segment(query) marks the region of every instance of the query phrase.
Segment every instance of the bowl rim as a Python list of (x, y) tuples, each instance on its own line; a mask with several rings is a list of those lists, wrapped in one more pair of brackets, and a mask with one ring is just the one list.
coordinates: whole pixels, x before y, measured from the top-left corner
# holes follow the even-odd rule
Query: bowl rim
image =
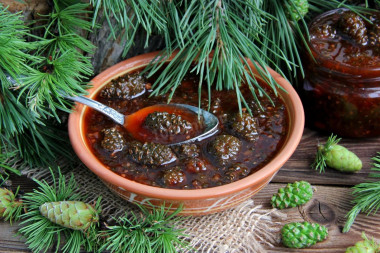
[[(202, 189), (194, 189), (188, 190), (163, 188), (142, 184), (125, 178), (113, 172), (101, 163), (89, 149), (83, 136), (83, 116), (86, 106), (77, 103), (69, 116), (68, 129), (70, 141), (75, 152), (82, 162), (94, 173), (102, 180), (117, 187), (121, 190), (127, 191), (150, 198), (181, 201), (186, 200), (195, 200), (215, 198), (232, 194), (243, 190), (253, 186), (261, 184), (265, 181), (269, 181), (290, 157), (294, 152), (300, 141), (303, 133), (305, 118), (302, 103), (297, 93), (290, 83), (279, 74), (270, 68), (267, 69), (272, 76), (286, 91), (279, 89), (279, 93), (283, 96), (290, 97), (285, 102), (288, 108), (289, 118), (289, 127), (288, 137), (280, 150), (273, 159), (260, 169), (252, 174), (235, 182), (220, 186)], [(93, 86), (88, 90), (90, 99), (101, 88), (112, 79), (142, 67), (146, 65), (160, 53), (158, 51), (136, 56), (125, 60), (108, 68), (93, 78), (91, 82)], [(254, 69), (253, 64), (249, 61), (250, 66)], [(169, 58), (172, 59), (176, 53)]]

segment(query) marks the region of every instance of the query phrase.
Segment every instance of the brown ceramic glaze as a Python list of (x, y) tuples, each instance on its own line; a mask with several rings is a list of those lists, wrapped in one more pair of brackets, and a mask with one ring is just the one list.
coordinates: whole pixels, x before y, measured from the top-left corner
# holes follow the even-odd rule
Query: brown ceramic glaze
[[(287, 138), (282, 148), (274, 158), (266, 165), (256, 172), (238, 181), (228, 184), (211, 188), (191, 190), (180, 190), (161, 188), (146, 185), (135, 182), (122, 177), (113, 172), (104, 166), (91, 152), (85, 141), (83, 128), (85, 107), (78, 103), (69, 118), (69, 134), (72, 145), (76, 153), (83, 163), (104, 182), (104, 184), (121, 197), (131, 202), (138, 203), (149, 207), (148, 203), (158, 206), (164, 203), (169, 206), (174, 210), (183, 203), (183, 210), (180, 215), (201, 215), (218, 212), (232, 207), (237, 205), (251, 197), (269, 183), (272, 178), (276, 173), (291, 156), (299, 143), (304, 129), (304, 113), (302, 105), (297, 93), (289, 83), (277, 73), (271, 69), (269, 69), (272, 76), (286, 91), (278, 91), (284, 100), (289, 112), (289, 120), (290, 124)], [(89, 91), (88, 97), (93, 98), (96, 93), (106, 84), (115, 78), (140, 68), (148, 64), (157, 54), (157, 52), (153, 52), (128, 59), (113, 66), (96, 76), (92, 81), (93, 86)], [(253, 64), (250, 65), (254, 69)]]

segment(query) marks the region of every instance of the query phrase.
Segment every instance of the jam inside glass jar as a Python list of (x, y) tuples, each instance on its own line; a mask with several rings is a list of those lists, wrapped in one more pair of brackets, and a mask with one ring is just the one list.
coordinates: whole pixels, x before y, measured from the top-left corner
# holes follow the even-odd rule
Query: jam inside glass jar
[(309, 45), (312, 55), (305, 53), (305, 78), (301, 92), (301, 96), (305, 107), (307, 124), (325, 131), (347, 137), (368, 137), (380, 135), (380, 12), (373, 12), (360, 16), (346, 9), (337, 9), (322, 14), (314, 19), (309, 25), (310, 39)]

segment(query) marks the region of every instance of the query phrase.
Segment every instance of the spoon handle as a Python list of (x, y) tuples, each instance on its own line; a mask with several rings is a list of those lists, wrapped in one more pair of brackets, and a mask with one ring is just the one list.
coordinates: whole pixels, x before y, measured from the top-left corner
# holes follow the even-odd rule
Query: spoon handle
[(63, 96), (68, 99), (88, 106), (104, 114), (112, 119), (117, 123), (121, 125), (125, 125), (124, 124), (125, 115), (122, 114), (118, 112), (112, 108), (107, 106), (92, 99), (82, 96), (77, 96), (73, 97), (69, 96)]

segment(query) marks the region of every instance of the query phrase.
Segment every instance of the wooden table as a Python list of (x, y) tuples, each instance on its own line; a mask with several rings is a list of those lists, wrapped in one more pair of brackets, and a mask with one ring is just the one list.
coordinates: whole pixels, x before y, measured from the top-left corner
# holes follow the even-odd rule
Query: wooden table
[[(283, 222), (301, 221), (305, 220), (322, 224), (327, 226), (329, 230), (329, 235), (328, 239), (308, 249), (294, 250), (283, 247), (280, 243), (273, 248), (268, 248), (268, 252), (344, 252), (347, 247), (355, 244), (355, 242), (361, 239), (361, 232), (365, 231), (368, 236), (380, 240), (380, 213), (373, 216), (359, 215), (351, 229), (347, 234), (341, 232), (345, 222), (345, 216), (352, 206), (351, 186), (368, 180), (368, 174), (372, 165), (371, 157), (375, 156), (377, 152), (380, 152), (380, 138), (356, 139), (342, 138), (341, 144), (357, 154), (363, 160), (363, 169), (359, 172), (355, 174), (344, 174), (328, 168), (324, 174), (320, 174), (316, 171), (311, 169), (310, 166), (315, 156), (317, 142), (323, 143), (327, 140), (328, 136), (308, 129), (305, 129), (301, 142), (294, 154), (273, 179), (271, 183), (255, 196), (254, 200), (256, 204), (261, 204), (266, 208), (270, 208), (269, 200), (279, 187), (283, 187), (287, 183), (299, 180), (305, 180), (310, 182), (316, 189), (313, 199), (303, 206), (296, 208), (288, 209), (283, 211), (289, 217)], [(0, 252), (7, 252), (11, 251), (22, 252), (28, 252), (26, 246), (15, 233), (19, 227), (17, 223), (11, 226), (6, 222), (0, 222)], [(19, 185), (26, 191), (31, 190), (32, 186), (31, 181), (23, 178), (12, 182)]]

